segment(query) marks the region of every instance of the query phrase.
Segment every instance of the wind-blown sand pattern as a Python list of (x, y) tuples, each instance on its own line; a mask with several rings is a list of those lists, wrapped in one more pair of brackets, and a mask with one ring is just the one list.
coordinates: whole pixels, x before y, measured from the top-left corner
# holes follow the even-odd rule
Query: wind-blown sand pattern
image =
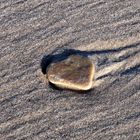
[[(32, 140), (79, 140), (77, 139), (88, 140), (140, 140), (140, 8), (138, 0), (81, 0), (77, 1), (69, 0), (36, 0), (32, 1), (28, 0), (1, 0), (0, 3), (0, 140)], [(96, 81), (93, 86), (93, 90), (80, 94), (76, 92), (67, 90), (59, 90), (50, 86), (41, 71), (40, 64), (42, 57), (49, 54), (54, 55), (62, 52), (67, 49), (72, 49), (79, 50), (79, 52), (88, 56), (96, 64)]]

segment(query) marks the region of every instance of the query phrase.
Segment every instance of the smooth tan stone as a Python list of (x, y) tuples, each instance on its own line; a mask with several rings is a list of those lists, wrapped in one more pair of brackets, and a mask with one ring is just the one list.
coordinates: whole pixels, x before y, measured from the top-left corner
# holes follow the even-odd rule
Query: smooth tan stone
[(78, 55), (73, 55), (64, 60), (56, 63), (51, 64), (48, 70), (47, 75), (49, 81), (59, 87), (64, 88), (76, 90), (89, 90), (92, 86), (92, 84), (95, 72), (95, 67), (92, 63), (89, 58)]

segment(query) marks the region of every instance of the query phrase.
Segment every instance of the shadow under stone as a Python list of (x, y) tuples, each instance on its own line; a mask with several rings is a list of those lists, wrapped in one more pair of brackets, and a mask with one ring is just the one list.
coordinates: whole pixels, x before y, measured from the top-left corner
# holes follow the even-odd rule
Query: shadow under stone
[(44, 55), (41, 61), (40, 66), (43, 74), (47, 74), (46, 73), (48, 67), (51, 63), (55, 63), (63, 60), (67, 58), (71, 55), (81, 55), (87, 57), (93, 55), (102, 55), (109, 54), (118, 53), (125, 50), (132, 48), (136, 48), (139, 47), (140, 43), (140, 42), (137, 43), (125, 46), (120, 48), (112, 49), (101, 50), (87, 51), (83, 51), (72, 49), (66, 49), (62, 52), (57, 54), (52, 54)]

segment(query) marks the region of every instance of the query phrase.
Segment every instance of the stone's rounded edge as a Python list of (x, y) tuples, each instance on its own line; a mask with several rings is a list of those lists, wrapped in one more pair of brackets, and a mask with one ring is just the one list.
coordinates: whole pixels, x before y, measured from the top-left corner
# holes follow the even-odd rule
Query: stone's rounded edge
[(90, 76), (89, 83), (85, 85), (80, 85), (71, 83), (67, 81), (63, 80), (61, 82), (59, 81), (55, 81), (53, 77), (52, 79), (52, 75), (47, 75), (47, 77), (49, 81), (50, 82), (60, 88), (66, 89), (77, 90), (84, 90), (82, 91), (90, 90), (92, 88), (94, 76), (95, 74), (95, 66), (91, 61), (91, 65), (90, 72), (91, 73)]
[(92, 83), (91, 82), (91, 87), (92, 87), (94, 79), (95, 79), (95, 74), (96, 70), (95, 63), (94, 65), (91, 61), (92, 66), (91, 67), (91, 73), (90, 80)]
[(91, 83), (87, 86), (85, 86), (81, 85), (83, 86), (71, 84), (66, 84), (65, 82), (61, 83), (62, 82), (55, 82), (57, 81), (53, 82), (55, 81), (50, 81), (50, 82), (60, 88), (64, 89), (77, 90), (84, 90), (82, 91), (86, 90), (84, 91), (91, 89), (92, 85), (92, 82), (89, 82)]

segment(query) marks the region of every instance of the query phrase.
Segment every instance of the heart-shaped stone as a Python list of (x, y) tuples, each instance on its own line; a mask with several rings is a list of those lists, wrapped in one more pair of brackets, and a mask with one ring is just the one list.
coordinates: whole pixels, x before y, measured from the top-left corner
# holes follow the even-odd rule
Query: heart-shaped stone
[(49, 81), (59, 87), (64, 88), (76, 90), (89, 90), (92, 86), (92, 84), (95, 72), (95, 67), (92, 63), (88, 57), (86, 57), (78, 55), (71, 55), (66, 59), (59, 62), (53, 63), (52, 63), (48, 69), (47, 76)]

